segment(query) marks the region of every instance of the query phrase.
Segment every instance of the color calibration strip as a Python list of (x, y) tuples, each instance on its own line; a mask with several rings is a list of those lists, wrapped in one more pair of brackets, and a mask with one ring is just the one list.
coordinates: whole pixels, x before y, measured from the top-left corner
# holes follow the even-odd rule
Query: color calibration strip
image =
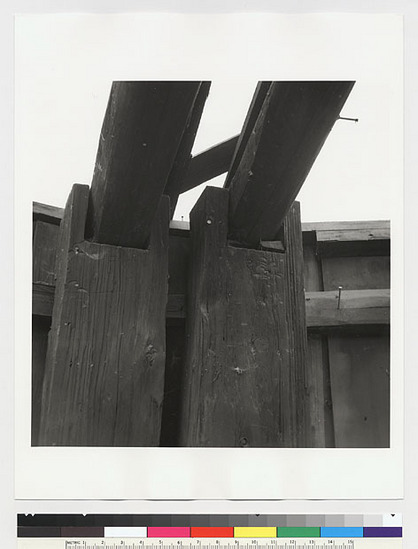
[(114, 537), (157, 538), (249, 538), (255, 539), (270, 538), (385, 538), (402, 537), (402, 527), (99, 527), (64, 527), (18, 526), (18, 537), (63, 537), (67, 538), (75, 537), (79, 538), (100, 537), (110, 538)]

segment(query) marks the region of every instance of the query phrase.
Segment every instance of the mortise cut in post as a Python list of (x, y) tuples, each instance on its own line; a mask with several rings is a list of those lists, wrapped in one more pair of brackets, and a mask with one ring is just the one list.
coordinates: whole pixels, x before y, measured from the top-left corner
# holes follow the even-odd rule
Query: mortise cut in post
[(297, 208), (292, 209), (286, 222), (285, 233), (287, 251), (283, 253), (261, 251), (228, 246), (228, 190), (207, 187), (191, 213), (192, 258), (191, 262), (188, 317), (188, 342), (182, 400), (181, 423), (181, 446), (245, 447), (296, 447), (310, 445), (305, 420), (307, 400), (305, 363), (306, 357), (306, 330), (304, 309), (302, 247), (301, 234), (295, 237), (295, 232), (300, 231), (300, 221)]
[(39, 445), (95, 446), (156, 446), (159, 442), (164, 382), (165, 352), (165, 313), (167, 297), (167, 271), (169, 206), (167, 197), (162, 197), (152, 228), (149, 251), (98, 244), (84, 240), (84, 232), (89, 190), (87, 186), (75, 185), (68, 200), (62, 224), (57, 260), (57, 284), (54, 303), (52, 326), (49, 338), (43, 390)]
[(200, 82), (113, 82), (100, 137), (92, 184), (87, 227), (87, 236), (100, 243), (136, 248), (146, 248), (159, 201), (172, 170), (195, 100), (200, 88)]

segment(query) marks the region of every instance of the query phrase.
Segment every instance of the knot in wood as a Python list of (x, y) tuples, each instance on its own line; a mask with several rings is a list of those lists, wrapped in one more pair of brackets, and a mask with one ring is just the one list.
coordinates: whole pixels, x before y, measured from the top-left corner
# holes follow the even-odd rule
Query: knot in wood
[(247, 437), (241, 437), (239, 443), (240, 441), (240, 446), (243, 447), (247, 447), (249, 445), (249, 441), (248, 441)]

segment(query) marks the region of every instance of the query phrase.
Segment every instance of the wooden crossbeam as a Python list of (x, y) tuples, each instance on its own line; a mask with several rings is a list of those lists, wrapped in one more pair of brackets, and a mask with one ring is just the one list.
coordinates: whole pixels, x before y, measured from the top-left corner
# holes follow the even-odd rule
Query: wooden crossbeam
[(270, 87), (229, 186), (230, 194), (229, 235), (231, 239), (255, 247), (261, 240), (275, 240), (286, 214), (300, 189), (336, 120), (354, 84), (353, 82), (274, 82)]
[(174, 163), (164, 190), (164, 194), (170, 197), (170, 203), (171, 217), (173, 217), (179, 194), (182, 192), (182, 187), (184, 179), (189, 167), (192, 158), (191, 153), (206, 100), (208, 96), (211, 82), (201, 82), (192, 108), (189, 114), (187, 125), (180, 143)]
[(101, 132), (91, 190), (91, 195), (87, 223), (87, 236), (96, 242), (135, 248), (146, 248), (151, 231), (152, 221), (155, 215), (159, 201), (173, 168), (201, 83), (197, 82), (114, 82), (112, 88)]
[(307, 322), (307, 326), (311, 328), (322, 328), (327, 329), (335, 327), (370, 325), (388, 325), (390, 322), (390, 289), (381, 289), (375, 290), (342, 290), (340, 301), (338, 308), (339, 291), (311, 292), (307, 292), (305, 298)]
[(192, 158), (181, 188), (182, 193), (192, 189), (201, 184), (228, 171), (234, 152), (238, 142), (239, 136), (237, 135), (210, 148), (197, 155)]
[(268, 92), (273, 82), (258, 82), (254, 95), (245, 119), (244, 124), (232, 157), (227, 176), (225, 180), (224, 187), (229, 188), (231, 182), (241, 161), (243, 155), (249, 139), (260, 113)]

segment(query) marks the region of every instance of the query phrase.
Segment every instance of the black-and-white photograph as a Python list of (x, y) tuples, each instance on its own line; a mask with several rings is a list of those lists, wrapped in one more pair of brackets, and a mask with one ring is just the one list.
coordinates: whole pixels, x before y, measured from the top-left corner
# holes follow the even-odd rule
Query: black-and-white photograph
[(23, 15), (16, 18), (15, 142), (16, 432), (15, 441), (16, 497), (26, 499), (289, 499), (401, 497), (403, 472), (403, 260), (402, 25), (399, 16), (341, 14), (225, 14), (211, 15), (140, 13), (134, 14), (99, 14)]
[[(317, 159), (334, 162), (326, 143), (336, 131), (349, 142), (367, 122), (344, 107), (356, 88), (355, 81), (255, 81), (239, 131), (197, 154), (192, 149), (213, 88), (210, 81), (114, 81), (101, 127), (91, 183), (70, 186), (65, 207), (37, 202), (33, 206), (32, 446), (111, 446), (327, 448), (384, 448), (390, 446), (390, 219), (375, 219), (376, 209), (370, 204), (370, 219), (322, 221), (320, 189), (311, 184), (318, 220), (302, 224), (299, 194)], [(217, 106), (224, 90), (213, 86)], [(326, 198), (337, 207), (340, 193)]]

